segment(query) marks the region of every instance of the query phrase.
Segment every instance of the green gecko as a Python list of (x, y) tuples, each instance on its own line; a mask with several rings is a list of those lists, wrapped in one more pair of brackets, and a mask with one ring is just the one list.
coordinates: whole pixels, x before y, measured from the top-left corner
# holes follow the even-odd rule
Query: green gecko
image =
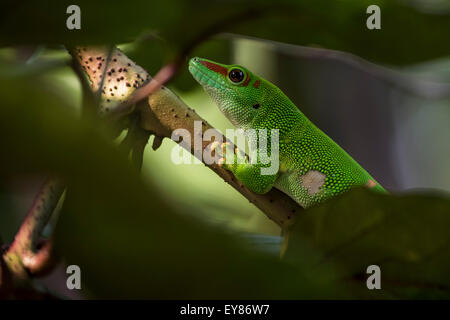
[(267, 192), (274, 187), (287, 194), (303, 207), (307, 208), (342, 193), (355, 186), (364, 186), (378, 192), (387, 192), (384, 188), (336, 143), (312, 123), (282, 91), (276, 86), (239, 65), (225, 65), (205, 59), (195, 57), (189, 61), (189, 71), (215, 102), (224, 115), (229, 119), (232, 124), (241, 129), (265, 129), (269, 132), (273, 129), (279, 129), (279, 166), (276, 173), (265, 175), (261, 174), (261, 168), (269, 166), (258, 161), (254, 163), (242, 163), (222, 164), (228, 169), (246, 186), (252, 191), (262, 194)]

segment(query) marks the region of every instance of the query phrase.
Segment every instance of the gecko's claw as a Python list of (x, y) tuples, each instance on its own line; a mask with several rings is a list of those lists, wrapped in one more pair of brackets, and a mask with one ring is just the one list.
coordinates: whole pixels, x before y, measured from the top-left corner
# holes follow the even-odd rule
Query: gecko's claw
[(220, 144), (220, 143), (216, 141), (211, 144), (211, 148), (219, 158), (225, 158), (226, 156), (226, 150), (227, 146), (230, 147), (231, 147), (231, 143), (227, 142)]
[[(213, 149), (217, 160), (217, 164), (221, 167), (223, 167), (228, 170), (231, 170), (231, 164), (236, 162), (240, 163), (239, 161), (244, 163), (248, 162), (248, 157), (245, 153), (228, 141), (222, 143), (215, 141), (209, 145), (212, 151)], [(233, 162), (230, 163), (227, 159), (228, 156), (232, 156)], [(235, 152), (227, 155), (227, 150), (232, 150)]]
[(228, 169), (227, 160), (226, 162), (227, 156), (227, 151), (226, 153), (227, 148), (231, 148), (233, 147), (231, 143), (229, 142), (225, 142), (221, 143), (216, 141), (211, 144), (211, 149), (214, 150), (216, 156), (218, 160), (217, 159), (217, 164), (221, 167)]
[(217, 163), (219, 166), (219, 167), (223, 167), (223, 166), (225, 162), (225, 158), (220, 158)]
[(217, 147), (221, 144), (220, 143), (219, 141), (216, 141), (212, 142), (209, 146), (210, 150), (215, 150), (213, 151), (218, 152), (216, 151)]

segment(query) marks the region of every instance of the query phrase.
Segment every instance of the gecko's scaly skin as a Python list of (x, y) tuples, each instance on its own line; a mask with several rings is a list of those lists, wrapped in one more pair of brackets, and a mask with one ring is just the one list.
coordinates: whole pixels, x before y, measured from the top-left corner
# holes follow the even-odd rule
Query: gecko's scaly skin
[[(261, 168), (270, 166), (259, 163), (247, 163), (235, 164), (227, 166), (241, 182), (254, 192), (264, 193), (275, 187), (286, 193), (302, 206), (306, 208), (343, 192), (354, 186), (365, 186), (375, 191), (386, 192), (383, 187), (372, 178), (358, 163), (330, 138), (307, 119), (304, 115), (279, 88), (241, 66), (220, 64), (206, 59), (194, 58), (189, 61), (189, 70), (195, 79), (199, 82), (225, 115), (236, 127), (244, 129), (278, 129), (279, 133), (279, 157), (280, 165), (277, 173), (270, 175), (261, 175)], [(268, 136), (268, 144), (270, 147), (270, 136)]]

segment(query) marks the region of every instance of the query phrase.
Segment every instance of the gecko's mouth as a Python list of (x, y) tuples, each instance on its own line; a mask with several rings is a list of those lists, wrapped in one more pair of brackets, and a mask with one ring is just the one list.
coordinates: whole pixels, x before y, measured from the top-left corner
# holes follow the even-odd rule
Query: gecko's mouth
[(202, 85), (211, 88), (219, 89), (223, 90), (227, 90), (229, 89), (224, 83), (213, 78), (203, 71), (201, 66), (200, 66), (195, 63), (189, 63), (189, 70), (192, 75), (196, 81), (200, 83)]

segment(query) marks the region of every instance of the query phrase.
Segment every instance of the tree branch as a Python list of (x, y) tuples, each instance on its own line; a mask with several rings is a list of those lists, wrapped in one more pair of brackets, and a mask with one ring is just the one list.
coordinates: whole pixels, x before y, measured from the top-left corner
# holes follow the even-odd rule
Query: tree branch
[[(106, 72), (105, 84), (102, 89), (102, 109), (107, 111), (106, 116), (111, 116), (115, 119), (134, 112), (140, 113), (140, 127), (155, 135), (153, 149), (157, 148), (163, 138), (171, 138), (173, 130), (183, 128), (189, 131), (191, 138), (189, 151), (195, 156), (203, 154), (203, 151), (210, 142), (202, 141), (202, 146), (195, 146), (194, 141), (195, 134), (200, 134), (194, 131), (194, 121), (202, 122), (202, 135), (205, 130), (214, 129), (172, 92), (167, 88), (162, 86), (154, 79), (150, 82), (151, 78), (146, 71), (132, 61), (116, 48), (112, 54), (112, 65)], [(214, 163), (209, 165), (205, 163), (208, 167), (260, 209), (271, 219), (284, 229), (292, 224), (297, 213), (304, 210), (297, 203), (288, 196), (277, 189), (273, 189), (264, 195), (256, 194), (247, 188), (235, 178), (233, 174)], [(104, 67), (100, 64), (91, 62), (103, 61), (107, 53), (107, 48), (89, 47), (79, 47), (77, 56), (79, 63), (83, 64), (83, 69), (88, 75), (93, 86), (93, 90), (96, 90), (99, 82), (98, 74), (102, 72)], [(128, 99), (135, 102), (143, 99), (140, 94), (136, 94), (145, 83), (159, 86), (156, 91), (146, 89), (145, 93), (152, 92), (148, 97), (148, 103), (141, 103), (135, 108)], [(169, 64), (160, 70), (170, 70), (174, 67)], [(227, 140), (218, 131), (217, 136), (222, 136), (222, 142)], [(124, 87), (124, 83), (133, 84), (133, 86)]]
[(185, 44), (171, 62), (162, 67), (151, 80), (133, 92), (129, 99), (123, 102), (116, 110), (115, 114), (118, 116), (122, 115), (124, 110), (146, 98), (157, 90), (174, 76), (184, 63), (185, 59), (191, 52), (194, 48), (207, 39), (216, 34), (217, 34), (228, 27), (244, 21), (261, 18), (264, 14), (268, 14), (276, 10), (281, 11), (288, 10), (288, 7), (277, 5), (263, 4), (258, 7), (251, 7), (243, 11), (219, 20), (208, 27)]
[[(203, 154), (203, 151), (212, 141), (202, 141), (202, 146), (197, 146), (194, 142), (195, 134), (199, 134), (194, 130), (194, 122), (198, 121), (202, 123), (202, 134), (209, 129), (216, 130), (190, 108), (172, 92), (164, 86), (162, 89), (155, 92), (148, 99), (148, 105), (139, 110), (142, 116), (141, 125), (144, 129), (153, 131), (157, 135), (161, 137), (171, 138), (172, 132), (177, 129), (183, 128), (189, 131), (191, 138), (189, 151), (195, 156)], [(251, 202), (264, 212), (270, 219), (277, 223), (280, 227), (285, 228), (292, 224), (297, 213), (304, 210), (293, 200), (289, 196), (274, 188), (266, 194), (257, 194), (251, 191), (235, 178), (233, 174), (215, 163), (209, 164), (204, 164), (215, 172), (226, 182), (237, 190)], [(216, 136), (222, 136), (222, 141), (227, 141), (224, 136), (217, 132)], [(158, 125), (154, 126), (155, 121), (158, 121)], [(233, 149), (235, 146), (229, 141)]]
[(43, 185), (40, 190), (27, 214), (27, 216), (18, 231), (13, 242), (3, 255), (3, 259), (6, 265), (15, 278), (23, 281), (27, 279), (29, 274), (38, 274), (48, 268), (52, 260), (50, 259), (52, 246), (50, 239), (45, 241), (43, 246), (39, 246), (42, 233), (58, 203), (59, 200), (64, 190), (64, 185), (57, 179), (49, 178)]

